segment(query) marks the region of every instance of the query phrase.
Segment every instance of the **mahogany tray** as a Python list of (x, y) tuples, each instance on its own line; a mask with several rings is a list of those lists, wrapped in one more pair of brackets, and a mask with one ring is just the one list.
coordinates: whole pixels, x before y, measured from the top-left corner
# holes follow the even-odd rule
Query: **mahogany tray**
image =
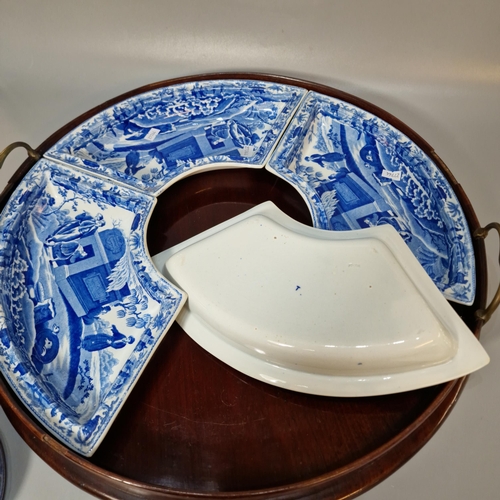
[[(451, 411), (465, 383), (465, 378), (437, 386), (393, 395), (365, 398), (330, 398), (291, 392), (252, 379), (227, 366), (203, 350), (175, 324), (157, 350), (101, 445), (91, 458), (85, 458), (70, 450), (43, 429), (0, 376), (0, 403), (16, 430), (33, 450), (63, 477), (95, 496), (108, 499), (169, 499), (206, 498), (231, 499), (354, 498), (384, 479), (406, 462), (429, 440)], [(265, 170), (235, 169), (206, 172), (183, 179), (161, 194), (149, 224), (147, 242), (152, 255), (267, 200), (271, 200), (286, 213), (302, 223), (312, 224), (309, 212), (300, 194), (290, 185)], [(160, 82), (140, 88), (111, 100), (85, 113), (56, 132), (35, 150), (41, 155), (73, 128), (107, 107), (136, 94), (173, 84), (210, 79), (255, 79), (290, 84), (342, 99), (375, 114), (407, 135), (435, 162), (450, 183), (463, 207), (471, 233), (480, 227), (468, 198), (449, 170), (426, 142), (402, 122), (374, 105), (338, 90), (315, 83), (271, 75), (240, 73), (199, 75)], [(486, 307), (486, 259), (483, 239), (474, 238), (477, 280), (476, 300), (472, 306), (452, 305), (478, 337), (484, 321), (475, 317), (475, 312)], [(20, 167), (0, 196), (1, 209), (16, 186), (36, 160), (30, 157)]]

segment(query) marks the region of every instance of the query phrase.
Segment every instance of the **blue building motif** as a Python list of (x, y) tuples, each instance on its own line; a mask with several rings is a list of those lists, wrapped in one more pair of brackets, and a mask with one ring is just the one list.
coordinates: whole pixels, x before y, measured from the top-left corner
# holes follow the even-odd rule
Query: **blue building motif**
[(82, 253), (74, 262), (68, 261), (64, 263), (59, 260), (57, 266), (52, 270), (57, 284), (63, 295), (78, 317), (83, 317), (101, 309), (106, 305), (112, 305), (130, 294), (130, 290), (126, 284), (118, 290), (109, 290), (109, 278), (114, 268), (125, 255), (126, 245), (123, 235), (119, 229), (115, 228), (97, 232), (88, 236), (81, 238), (74, 242), (82, 249)]
[(329, 221), (332, 229), (337, 230), (343, 230), (358, 229), (369, 226), (366, 221), (375, 213), (390, 213), (390, 207), (386, 202), (383, 197), (361, 178), (356, 174), (349, 172), (343, 172), (344, 175), (337, 176), (334, 181), (325, 182), (319, 185), (316, 189), (321, 199), (326, 194), (335, 190), (337, 203), (339, 208), (330, 216)]
[[(245, 126), (238, 123), (234, 118), (226, 121), (222, 121), (215, 124), (198, 128), (189, 133), (181, 134), (170, 140), (164, 142), (156, 148), (169, 169), (173, 169), (177, 168), (180, 162), (194, 161), (211, 156), (223, 155), (235, 158), (242, 158), (241, 151), (246, 146), (251, 146), (259, 140), (258, 134), (254, 134)], [(254, 154), (247, 154), (248, 158)]]

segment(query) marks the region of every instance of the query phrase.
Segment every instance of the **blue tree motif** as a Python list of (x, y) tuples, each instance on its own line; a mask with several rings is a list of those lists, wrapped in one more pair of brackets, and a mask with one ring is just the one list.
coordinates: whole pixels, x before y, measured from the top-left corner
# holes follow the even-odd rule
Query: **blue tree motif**
[(90, 396), (90, 392), (94, 390), (93, 380), (90, 375), (90, 365), (88, 360), (84, 360), (84, 362), (78, 366), (78, 374), (80, 377), (80, 383), (78, 389), (81, 393), (81, 398), (80, 403), (84, 404), (84, 401)]

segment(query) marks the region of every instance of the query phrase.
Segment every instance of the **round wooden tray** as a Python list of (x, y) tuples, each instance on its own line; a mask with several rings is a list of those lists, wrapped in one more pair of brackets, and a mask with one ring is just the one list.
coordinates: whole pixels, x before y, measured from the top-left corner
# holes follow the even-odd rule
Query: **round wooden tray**
[[(245, 376), (220, 362), (197, 345), (175, 324), (158, 348), (100, 447), (92, 458), (86, 459), (68, 449), (40, 427), (0, 376), (0, 402), (12, 424), (29, 446), (60, 474), (78, 486), (100, 498), (132, 499), (241, 498), (353, 498), (380, 482), (413, 456), (431, 437), (452, 409), (465, 383), (465, 379), (411, 392), (371, 398), (328, 398), (297, 393), (270, 386)], [(295, 219), (311, 224), (310, 215), (301, 196), (291, 186), (264, 170), (236, 169), (207, 172), (183, 179), (162, 194), (149, 223), (147, 241), (152, 255), (269, 199)], [(343, 99), (380, 117), (407, 135), (440, 167), (462, 204), (471, 232), (480, 227), (467, 197), (448, 169), (425, 141), (393, 116), (371, 104), (340, 91), (314, 83), (270, 75), (238, 73), (200, 75), (152, 84), (120, 96), (89, 111), (59, 130), (36, 149), (41, 154), (77, 125), (107, 107), (133, 95), (172, 84), (218, 78), (256, 79), (291, 84)], [(484, 242), (476, 239), (474, 243), (477, 278), (476, 301), (472, 307), (453, 305), (475, 335), (479, 336), (483, 322), (474, 318), (474, 311), (484, 308), (486, 300), (486, 266)], [(28, 159), (18, 170), (0, 197), (1, 209), (17, 184), (36, 160)]]

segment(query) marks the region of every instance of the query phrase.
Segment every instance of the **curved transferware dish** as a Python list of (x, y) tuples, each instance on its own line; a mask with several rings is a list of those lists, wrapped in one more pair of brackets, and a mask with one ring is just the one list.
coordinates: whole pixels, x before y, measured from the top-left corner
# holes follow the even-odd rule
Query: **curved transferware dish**
[(182, 177), (211, 168), (242, 166), (259, 168), (264, 166), (283, 131), (306, 93), (306, 89), (269, 82), (249, 80), (215, 80), (175, 85), (144, 93), (121, 102), (98, 114), (69, 133), (46, 153), (47, 157), (81, 167), (153, 194), (158, 194)]
[(364, 110), (338, 99), (311, 92), (302, 104), (272, 157), (267, 168), (292, 184), (301, 192), (309, 207), (316, 227), (324, 229), (341, 230), (357, 229), (386, 224), (392, 225), (399, 233), (432, 279), (447, 299), (468, 305), (473, 304), (475, 293), (475, 269), (473, 248), (468, 226), (458, 199), (441, 172), (423, 151), (406, 136), (383, 120)]
[(435, 286), (393, 227), (386, 225), (355, 231), (324, 231), (303, 225), (290, 218), (270, 202), (260, 206), (156, 256), (155, 265), (160, 268), (164, 262), (164, 274), (188, 294), (187, 303), (177, 320), (186, 332), (205, 349), (234, 368), (261, 381), (301, 392), (331, 396), (370, 396), (412, 390), (459, 378), (487, 364), (489, 359), (481, 345)]
[(184, 302), (185, 296), (162, 277), (151, 264), (145, 248), (145, 227), (155, 201), (153, 197), (42, 159), (22, 181), (4, 209), (0, 221), (0, 286), (3, 291), (0, 304), (0, 369), (18, 396), (40, 421), (68, 446), (89, 457), (103, 438), (148, 360)]

